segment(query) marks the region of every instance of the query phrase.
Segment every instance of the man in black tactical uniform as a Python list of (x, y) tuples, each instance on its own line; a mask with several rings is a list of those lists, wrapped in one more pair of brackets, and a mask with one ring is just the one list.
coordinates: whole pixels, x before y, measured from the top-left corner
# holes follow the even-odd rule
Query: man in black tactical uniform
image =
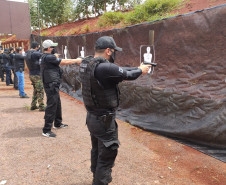
[(0, 76), (2, 83), (4, 80), (4, 66), (3, 57), (3, 53), (4, 51), (2, 47), (0, 49)]
[(15, 65), (15, 69), (14, 69), (16, 73), (18, 80), (19, 96), (22, 98), (29, 98), (25, 92), (24, 91), (24, 84), (25, 86), (24, 77), (24, 71), (25, 65), (24, 60), (25, 56), (21, 54), (25, 50), (21, 47), (18, 47), (16, 50), (17, 53), (14, 55)]
[(44, 52), (40, 59), (41, 67), (41, 77), (43, 81), (44, 88), (47, 98), (47, 106), (45, 110), (45, 117), (44, 115), (45, 122), (42, 135), (48, 137), (56, 137), (56, 133), (55, 135), (51, 130), (53, 122), (54, 122), (54, 127), (57, 128), (64, 128), (69, 126), (65, 124), (62, 124), (62, 118), (61, 103), (59, 91), (60, 81), (61, 83), (62, 70), (59, 65), (67, 65), (76, 63), (78, 64), (82, 63), (80, 58), (74, 59), (60, 59), (57, 53), (55, 53), (55, 47), (59, 44), (49, 40), (45, 40), (42, 45), (44, 49)]
[(4, 52), (2, 55), (3, 63), (3, 67), (6, 74), (6, 85), (9, 86), (11, 84), (13, 84), (11, 76), (11, 66), (10, 59), (8, 55), (9, 54), (9, 50), (10, 49), (6, 48), (5, 47)]
[[(31, 110), (39, 109), (39, 111), (44, 111), (44, 105), (43, 101), (44, 97), (44, 93), (43, 84), (40, 75), (40, 67), (39, 60), (42, 55), (43, 54), (39, 51), (40, 47), (40, 44), (36, 42), (32, 42), (31, 45), (31, 49), (26, 52), (26, 56), (25, 58), (27, 66), (29, 70), (29, 77), (32, 83), (33, 87), (33, 95), (31, 105), (30, 111)], [(37, 102), (38, 100), (39, 107), (36, 106)]]
[(134, 80), (142, 74), (146, 74), (151, 66), (152, 65), (141, 65), (137, 68), (126, 68), (120, 67), (114, 64), (116, 51), (122, 51), (122, 49), (116, 46), (116, 44), (112, 37), (105, 36), (100, 38), (96, 41), (95, 50), (95, 56), (85, 58), (80, 65), (80, 75), (82, 86), (82, 93), (85, 106), (87, 110), (87, 114), (86, 123), (91, 135), (92, 150), (91, 151), (91, 170), (93, 174), (93, 185), (106, 185), (112, 181), (111, 173), (117, 153), (119, 145), (117, 124), (115, 120), (116, 110), (119, 105), (119, 94), (118, 83), (124, 80)]
[(13, 47), (12, 46), (9, 50), (9, 55), (11, 66), (12, 71), (14, 75), (13, 81), (14, 85), (14, 89), (18, 90), (18, 80), (15, 70), (15, 57), (14, 59), (15, 55), (15, 52)]

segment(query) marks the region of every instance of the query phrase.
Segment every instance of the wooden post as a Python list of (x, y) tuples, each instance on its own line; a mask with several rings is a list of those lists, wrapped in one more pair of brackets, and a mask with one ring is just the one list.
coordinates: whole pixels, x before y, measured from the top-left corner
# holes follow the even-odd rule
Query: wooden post
[(150, 45), (154, 45), (154, 30), (149, 30), (149, 43)]

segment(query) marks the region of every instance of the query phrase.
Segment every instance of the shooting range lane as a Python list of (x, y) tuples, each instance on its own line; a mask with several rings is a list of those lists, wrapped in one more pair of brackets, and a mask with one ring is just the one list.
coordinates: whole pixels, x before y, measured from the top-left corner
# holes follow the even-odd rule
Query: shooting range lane
[[(178, 139), (183, 142), (189, 142), (189, 145), (203, 152), (226, 162), (226, 70), (225, 62), (226, 60), (226, 23), (225, 19), (226, 15), (226, 4), (209, 9), (162, 20), (146, 23), (124, 28), (77, 36), (59, 37), (41, 37), (42, 40), (50, 38), (62, 45), (67, 45), (72, 59), (78, 56), (77, 49), (78, 45), (86, 47), (86, 56), (95, 54), (93, 48), (96, 40), (101, 36), (106, 35), (113, 36), (117, 44), (123, 48), (123, 52), (117, 52), (116, 57), (117, 64), (124, 66), (138, 66), (140, 61), (140, 55), (139, 51), (140, 45), (149, 45), (149, 30), (155, 30), (155, 62), (158, 64), (153, 75), (145, 75), (135, 81), (128, 82), (123, 82), (120, 86), (121, 95), (120, 99), (121, 103), (118, 113), (118, 118), (131, 124), (150, 131)], [(78, 76), (79, 67), (76, 65), (63, 67), (64, 73), (63, 77), (62, 90), (75, 98), (82, 99)], [(38, 39), (33, 36), (33, 39)]]

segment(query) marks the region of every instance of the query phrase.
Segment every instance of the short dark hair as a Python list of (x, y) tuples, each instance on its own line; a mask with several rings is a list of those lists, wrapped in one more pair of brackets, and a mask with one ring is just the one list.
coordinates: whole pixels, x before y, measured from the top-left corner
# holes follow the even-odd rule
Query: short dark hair
[(13, 51), (14, 49), (15, 48), (11, 47), (9, 48), (9, 52)]
[(42, 49), (45, 51), (46, 51), (49, 49), (47, 48)]
[(33, 49), (37, 48), (40, 44), (39, 43), (35, 41), (36, 42), (32, 42), (31, 45), (32, 50)]
[(95, 48), (95, 52), (98, 53), (105, 53), (103, 52), (107, 49), (99, 49)]
[(19, 48), (16, 48), (17, 53), (19, 53), (19, 51), (22, 51), (22, 47), (17, 47)]

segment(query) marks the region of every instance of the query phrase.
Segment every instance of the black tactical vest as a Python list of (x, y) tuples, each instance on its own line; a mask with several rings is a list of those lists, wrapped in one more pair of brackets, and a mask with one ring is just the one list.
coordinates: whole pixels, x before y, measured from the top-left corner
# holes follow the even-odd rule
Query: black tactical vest
[(27, 53), (26, 58), (25, 58), (27, 66), (30, 72), (31, 71), (36, 70), (40, 70), (40, 67), (38, 59), (37, 61), (33, 61), (31, 55), (32, 57), (32, 53), (36, 51), (34, 50), (28, 50)]
[(101, 57), (96, 58), (90, 57), (88, 57), (84, 59), (80, 65), (80, 77), (82, 85), (82, 92), (84, 103), (87, 109), (97, 110), (104, 109), (113, 109), (119, 106), (119, 92), (118, 87), (119, 86), (115, 85), (115, 88), (109, 89), (105, 89), (95, 77), (94, 72), (97, 66), (101, 63), (108, 63), (109, 61)]
[(49, 55), (44, 53), (41, 57), (39, 61), (40, 65), (40, 70), (41, 76), (43, 83), (51, 83), (53, 82), (60, 83), (62, 74), (62, 71), (60, 67), (54, 68), (50, 68), (50, 66), (49, 66), (47, 61), (46, 60), (46, 56)]

